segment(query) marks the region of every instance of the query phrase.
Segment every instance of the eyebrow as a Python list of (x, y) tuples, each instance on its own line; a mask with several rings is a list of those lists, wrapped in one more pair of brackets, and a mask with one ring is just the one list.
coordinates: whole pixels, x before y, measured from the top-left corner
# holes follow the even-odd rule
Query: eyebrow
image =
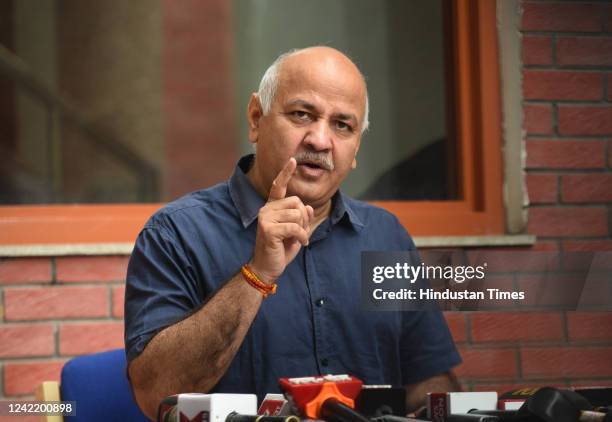
[[(304, 108), (309, 111), (318, 112), (317, 107), (313, 104), (301, 99), (297, 99), (287, 103), (287, 106), (299, 106)], [(335, 113), (331, 116), (339, 120), (350, 121), (356, 125), (358, 120), (354, 114), (339, 113)]]

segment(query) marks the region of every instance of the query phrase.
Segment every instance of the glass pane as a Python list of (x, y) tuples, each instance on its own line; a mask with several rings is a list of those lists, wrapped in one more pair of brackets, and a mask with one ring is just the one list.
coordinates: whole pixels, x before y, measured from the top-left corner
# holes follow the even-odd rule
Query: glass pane
[(0, 44), (4, 47), (0, 69), (0, 85), (3, 94), (0, 104), (0, 149), (3, 159), (0, 187), (0, 204), (156, 202), (160, 200), (161, 172), (164, 161), (164, 146), (162, 116), (162, 41), (161, 8), (156, 2), (140, 1), (5, 0), (0, 8)]
[(320, 44), (335, 47), (347, 53), (359, 66), (367, 78), (370, 101), (370, 129), (364, 136), (358, 158), (358, 168), (345, 180), (343, 188), (350, 195), (364, 199), (453, 199), (454, 187), (449, 137), (446, 122), (447, 87), (446, 78), (452, 71), (445, 59), (444, 1), (440, 0), (407, 1), (403, 0), (372, 1), (368, 0), (340, 0), (332, 2), (321, 0), (305, 2), (294, 0), (234, 0), (236, 44), (237, 114), (243, 140), (247, 135), (243, 119), (245, 106), (251, 93), (257, 90), (259, 79), (272, 60), (281, 53), (290, 49)]
[(295, 0), (235, 0), (231, 3), (199, 2), (192, 3), (110, 0), (5, 0), (0, 3), (0, 44), (15, 53), (47, 86), (62, 93), (77, 113), (59, 113), (63, 109), (7, 74), (5, 65), (0, 68), (0, 152), (3, 157), (0, 186), (0, 203), (153, 202), (170, 200), (191, 190), (212, 185), (229, 176), (239, 153), (252, 151), (246, 135), (245, 109), (251, 92), (256, 90), (262, 74), (276, 56), (290, 49), (320, 44), (336, 47), (351, 56), (367, 77), (371, 104), (371, 128), (362, 139), (357, 168), (342, 186), (349, 195), (365, 199), (454, 199), (456, 181), (452, 133), (448, 132), (446, 110), (452, 70), (446, 61), (444, 16), (446, 0), (348, 0), (299, 2)]

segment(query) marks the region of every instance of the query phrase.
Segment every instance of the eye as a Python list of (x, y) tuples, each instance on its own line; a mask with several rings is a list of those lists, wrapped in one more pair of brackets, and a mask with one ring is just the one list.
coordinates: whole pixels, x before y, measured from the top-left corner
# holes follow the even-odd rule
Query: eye
[(310, 119), (310, 113), (307, 112), (302, 110), (296, 110), (289, 113), (292, 117), (296, 119), (296, 120), (305, 121)]
[(336, 120), (335, 122), (335, 126), (337, 130), (343, 131), (352, 132), (353, 130), (352, 126), (343, 121), (339, 120)]

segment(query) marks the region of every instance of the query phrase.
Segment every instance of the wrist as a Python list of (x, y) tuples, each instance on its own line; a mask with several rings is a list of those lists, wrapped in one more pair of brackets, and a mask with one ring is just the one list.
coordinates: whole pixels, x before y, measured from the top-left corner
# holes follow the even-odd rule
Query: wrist
[(268, 274), (259, 267), (251, 260), (246, 264), (248, 267), (259, 279), (260, 280), (266, 284), (271, 285), (275, 283), (277, 277)]
[(241, 268), (241, 272), (242, 276), (246, 283), (262, 294), (264, 298), (271, 294), (275, 294), (277, 287), (276, 283), (267, 283), (262, 280), (249, 264), (244, 264)]

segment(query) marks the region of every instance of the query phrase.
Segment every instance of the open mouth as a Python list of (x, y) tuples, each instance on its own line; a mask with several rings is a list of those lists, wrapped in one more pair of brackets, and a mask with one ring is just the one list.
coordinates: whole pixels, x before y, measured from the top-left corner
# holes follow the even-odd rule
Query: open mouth
[(300, 175), (308, 179), (313, 179), (318, 178), (323, 176), (327, 170), (325, 166), (312, 162), (304, 161), (298, 164)]
[(302, 162), (304, 163), (299, 163), (302, 165), (312, 169), (320, 169), (323, 168), (319, 165), (314, 163), (306, 162)]

